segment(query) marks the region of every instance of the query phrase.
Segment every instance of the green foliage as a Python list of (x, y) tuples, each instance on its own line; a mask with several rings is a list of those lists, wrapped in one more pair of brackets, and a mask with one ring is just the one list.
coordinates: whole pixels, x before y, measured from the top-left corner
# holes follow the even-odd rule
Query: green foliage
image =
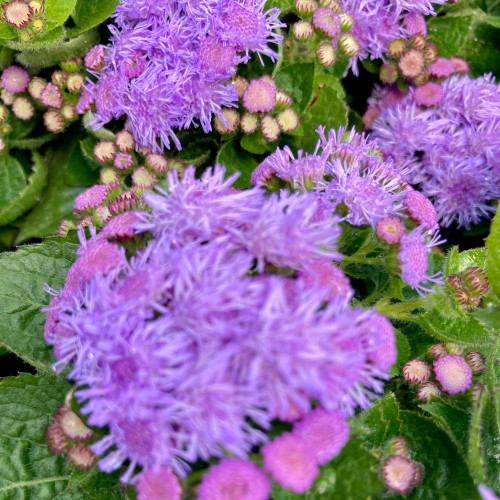
[(72, 17), (77, 27), (70, 29), (70, 36), (74, 36), (90, 29), (98, 25), (103, 22), (112, 15), (118, 3), (118, 0), (79, 0), (72, 16)]
[(275, 79), (279, 89), (284, 91), (291, 95), (293, 101), (293, 105), (297, 112), (301, 113), (305, 111), (311, 99), (313, 89), (314, 67), (314, 63), (298, 63), (287, 66), (276, 74)]
[(500, 304), (500, 217), (497, 213), (491, 226), (490, 234), (486, 242), (486, 246), (488, 250), (488, 256), (486, 262), (486, 271), (490, 284), (490, 295)]
[(265, 7), (266, 10), (272, 8), (276, 7), (280, 9), (282, 15), (286, 14), (290, 12), (294, 9), (294, 0), (268, 0)]
[(4, 154), (1, 158), (0, 169), (4, 169), (2, 174), (0, 174), (0, 190), (3, 194), (0, 198), (4, 202), (10, 197), (7, 204), (2, 203), (0, 214), (0, 225), (8, 224), (12, 222), (28, 210), (35, 204), (39, 197), (41, 192), (47, 181), (47, 166), (42, 156), (34, 150), (33, 155), (33, 170), (26, 184), (24, 177), (24, 173), (18, 161), (10, 156)]
[(0, 274), (3, 278), (0, 282), (0, 344), (4, 346), (27, 362), (39, 369), (50, 372), (50, 366), (54, 359), (51, 351), (51, 347), (46, 344), (43, 337), (43, 326), (45, 322), (45, 314), (40, 310), (47, 306), (50, 300), (50, 295), (44, 291), (44, 283), (57, 290), (64, 284), (66, 274), (70, 266), (76, 257), (75, 252), (79, 245), (62, 241), (49, 241), (36, 245), (21, 247), (15, 252), (8, 252), (0, 255)]
[(259, 163), (254, 157), (239, 146), (236, 139), (231, 139), (231, 140), (223, 144), (217, 155), (216, 162), (226, 167), (227, 176), (233, 174), (236, 172), (240, 172), (241, 174), (233, 185), (237, 188), (246, 188), (251, 186), (250, 179), (251, 174), (255, 168)]

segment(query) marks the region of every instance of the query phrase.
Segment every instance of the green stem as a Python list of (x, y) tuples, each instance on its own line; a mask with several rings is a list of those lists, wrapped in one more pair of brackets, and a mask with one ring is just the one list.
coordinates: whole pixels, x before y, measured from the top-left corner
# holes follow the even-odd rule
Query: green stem
[[(272, 78), (275, 78), (276, 75), (280, 70), (282, 66), (284, 57), (284, 52), (283, 43), (278, 44), (278, 59), (272, 73)], [(282, 30), (278, 28), (277, 32), (282, 35)]]
[(394, 304), (385, 299), (378, 302), (375, 307), (379, 313), (385, 316), (393, 319), (406, 320), (413, 320), (414, 318), (412, 313), (415, 309), (423, 307), (423, 298), (416, 298), (418, 299), (407, 300), (409, 301), (399, 302)]
[(361, 256), (357, 256), (354, 254), (350, 256), (344, 256), (342, 260), (341, 265), (344, 264), (357, 263), (366, 264), (379, 265), (383, 265), (385, 259), (377, 257), (371, 258)]

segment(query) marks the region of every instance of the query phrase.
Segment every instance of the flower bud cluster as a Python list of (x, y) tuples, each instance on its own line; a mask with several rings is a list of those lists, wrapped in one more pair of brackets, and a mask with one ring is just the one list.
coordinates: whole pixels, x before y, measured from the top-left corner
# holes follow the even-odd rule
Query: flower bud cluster
[(0, 12), (1, 19), (15, 29), (18, 35), (20, 41), (26, 44), (30, 43), (33, 39), (35, 35), (38, 35), (44, 32), (46, 28), (46, 20), (44, 10), (44, 0), (11, 0), (3, 3)]
[(411, 451), (407, 439), (402, 436), (397, 436), (390, 441), (387, 447), (387, 451), (390, 455), (384, 462), (381, 472), (386, 485), (390, 490), (403, 495), (421, 483), (424, 477), (424, 470), (422, 466), (411, 459), (410, 456)]
[(428, 402), (432, 396), (441, 397), (443, 392), (452, 395), (463, 393), (470, 389), (474, 399), (477, 395), (478, 389), (482, 386), (477, 381), (473, 383), (473, 376), (482, 374), (485, 369), (485, 359), (482, 353), (475, 351), (468, 352), (464, 358), (462, 347), (455, 344), (434, 344), (428, 350), (428, 360), (418, 359), (412, 359), (405, 364), (402, 371), (403, 378), (409, 383), (417, 385), (417, 395), (418, 399)]
[(354, 19), (352, 15), (344, 11), (341, 3), (337, 0), (295, 0), (295, 10), (300, 20), (294, 23), (291, 30), (292, 36), (287, 45), (297, 48), (299, 53), (315, 54), (317, 60), (322, 66), (333, 66), (340, 55), (349, 58), (357, 56), (359, 52), (359, 44), (357, 39), (350, 31), (354, 24)]
[(239, 108), (222, 108), (221, 115), (215, 117), (213, 123), (215, 130), (221, 134), (228, 134), (236, 131), (239, 126), (244, 134), (260, 133), (269, 143), (277, 140), (281, 133), (291, 133), (300, 126), (299, 115), (291, 105), (293, 100), (290, 95), (278, 88), (274, 79), (269, 75), (265, 75), (259, 78), (251, 80), (238, 76), (233, 79), (233, 83), (237, 90), (239, 99)]
[(128, 130), (124, 129), (116, 133), (114, 140), (101, 140), (94, 145), (92, 159), (101, 165), (100, 176), (100, 183), (89, 188), (76, 198), (74, 204), (74, 215), (77, 220), (77, 224), (67, 220), (63, 220), (59, 229), (59, 234), (64, 236), (72, 229), (79, 229), (92, 225), (98, 227), (105, 225), (113, 216), (143, 208), (142, 195), (155, 187), (160, 180), (165, 179), (168, 172), (174, 169), (182, 173), (185, 165), (179, 160), (171, 159), (159, 154), (155, 154), (144, 148), (136, 148), (136, 144), (132, 135)]
[(46, 442), (50, 451), (55, 454), (66, 454), (67, 461), (74, 469), (86, 471), (94, 467), (97, 463), (97, 457), (93, 452), (90, 447), (93, 441), (94, 433), (90, 428), (86, 426), (80, 418), (71, 408), (70, 402), (72, 396), (70, 392), (68, 400), (61, 404), (48, 427), (46, 435)]
[(27, 121), (41, 117), (46, 129), (51, 133), (60, 133), (71, 123), (77, 119), (75, 104), (82, 89), (83, 76), (78, 70), (78, 59), (71, 59), (60, 64), (74, 71), (69, 71), (61, 69), (57, 70), (52, 73), (50, 82), (37, 76), (30, 76), (26, 70), (19, 66), (10, 66), (4, 69), (1, 76), (0, 105), (0, 136), (8, 136), (12, 131), (12, 120), (17, 120)]
[(459, 307), (463, 310), (477, 309), (480, 306), (482, 298), (489, 290), (489, 282), (486, 274), (482, 269), (477, 266), (471, 266), (461, 273), (451, 275), (446, 278), (446, 282), (454, 297)]

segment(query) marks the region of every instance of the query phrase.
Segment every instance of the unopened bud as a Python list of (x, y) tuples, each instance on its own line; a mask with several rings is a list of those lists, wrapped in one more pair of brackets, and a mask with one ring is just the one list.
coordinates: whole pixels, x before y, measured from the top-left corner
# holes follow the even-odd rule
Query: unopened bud
[(221, 134), (226, 134), (234, 132), (237, 128), (240, 122), (240, 116), (237, 110), (233, 108), (221, 108), (221, 116), (214, 116), (214, 126), (215, 130)]
[(440, 358), (433, 363), (434, 371), (437, 380), (444, 391), (452, 395), (464, 392), (471, 386), (472, 380), (472, 370), (464, 358), (456, 354), (445, 356)]
[(392, 455), (409, 456), (409, 446), (408, 442), (406, 438), (402, 436), (399, 436), (392, 439), (389, 444), (389, 452)]
[(93, 468), (97, 463), (97, 457), (87, 444), (85, 445), (81, 443), (77, 443), (72, 445), (68, 450), (67, 457), (68, 462), (76, 469), (84, 471), (87, 471)]
[(259, 125), (259, 119), (257, 114), (251, 113), (244, 113), (241, 119), (241, 128), (244, 133), (250, 134), (256, 131)]
[(411, 49), (401, 56), (398, 62), (399, 69), (404, 76), (410, 78), (414, 78), (421, 74), (425, 67), (425, 62), (423, 54), (421, 52), (414, 49)]
[(239, 75), (237, 75), (233, 78), (232, 83), (236, 89), (239, 100), (240, 99), (242, 98), (243, 94), (249, 83), (247, 79)]
[(116, 197), (116, 199), (108, 204), (108, 208), (113, 215), (118, 215), (118, 214), (138, 208), (138, 205), (141, 199), (140, 195), (134, 192), (129, 190), (130, 191), (125, 191)]
[(425, 69), (421, 74), (414, 78), (413, 77), (413, 81), (416, 86), (420, 86), (423, 85), (429, 81), (429, 75)]
[(333, 12), (338, 14), (342, 13), (342, 6), (338, 0), (320, 0), (319, 5), (320, 3), (320, 6), (331, 8)]
[(103, 140), (96, 143), (93, 149), (93, 153), (96, 160), (100, 163), (104, 163), (111, 162), (114, 158), (117, 152), (115, 144), (111, 141), (107, 140)]
[(52, 133), (58, 133), (65, 129), (65, 123), (60, 113), (56, 110), (49, 110), (44, 113), (43, 118), (44, 124), (47, 130)]
[(156, 185), (157, 179), (155, 175), (150, 172), (144, 167), (138, 167), (132, 174), (132, 183), (133, 187), (142, 191), (150, 190)]
[(462, 287), (463, 289), (463, 284), (461, 278), (456, 274), (452, 274), (446, 278), (446, 283), (448, 287), (452, 290), (456, 291), (461, 289)]
[(146, 165), (153, 169), (155, 171), (159, 173), (163, 173), (168, 170), (169, 166), (167, 159), (163, 156), (158, 154), (148, 153), (145, 158), (146, 161)]
[(316, 51), (317, 58), (320, 64), (327, 67), (331, 66), (336, 63), (337, 57), (337, 53), (330, 42), (322, 42), (318, 47)]
[(307, 21), (300, 20), (293, 24), (293, 34), (296, 40), (306, 40), (312, 37), (314, 33), (313, 27), (311, 23)]
[(261, 130), (264, 136), (268, 142), (273, 142), (277, 140), (281, 132), (278, 120), (270, 115), (266, 115), (262, 117), (261, 124)]
[(318, 3), (314, 0), (295, 0), (295, 7), (296, 11), (300, 14), (306, 15), (311, 14), (318, 8)]
[(34, 115), (34, 108), (29, 98), (25, 97), (16, 97), (12, 105), (12, 111), (17, 118), (24, 121), (30, 120)]
[(344, 33), (340, 35), (338, 43), (339, 50), (348, 57), (355, 57), (359, 52), (359, 44), (355, 37), (349, 33)]
[(398, 76), (398, 71), (396, 65), (392, 63), (386, 63), (381, 66), (379, 73), (379, 77), (381, 81), (388, 84), (393, 83), (397, 80)]
[(66, 102), (61, 106), (60, 113), (62, 117), (63, 117), (65, 121), (70, 122), (76, 119), (77, 115), (75, 107), (72, 103), (68, 102)]
[(405, 39), (399, 38), (390, 42), (388, 46), (388, 54), (392, 57), (397, 59), (398, 58), (404, 54), (408, 48), (408, 45)]
[(61, 69), (69, 73), (75, 72), (79, 70), (81, 68), (82, 64), (82, 60), (79, 56), (71, 58), (62, 61), (60, 64)]
[(34, 36), (34, 32), (31, 28), (27, 27), (17, 32), (18, 33), (19, 39), (22, 43), (28, 44), (33, 40)]
[(132, 134), (127, 130), (122, 130), (117, 132), (115, 136), (115, 141), (116, 145), (121, 152), (130, 152), (134, 150), (135, 144), (134, 138)]
[(80, 73), (76, 72), (72, 72), (74, 73), (69, 74), (66, 82), (67, 88), (70, 93), (79, 93), (82, 89), (84, 82), (84, 76)]
[(298, 113), (292, 108), (287, 108), (278, 114), (276, 118), (282, 131), (286, 133), (291, 132), (295, 130), (299, 127), (300, 122)]
[(2, 123), (7, 119), (8, 115), (8, 108), (5, 106), (0, 104), (0, 123)]
[(427, 41), (425, 37), (423, 35), (419, 34), (414, 34), (410, 39), (410, 47), (411, 47), (418, 50), (423, 50), (426, 45), (427, 45)]
[(434, 63), (439, 57), (439, 52), (438, 48), (436, 44), (428, 44), (424, 47), (423, 52), (425, 60), (425, 61), (428, 65)]
[(58, 234), (63, 237), (67, 236), (70, 230), (75, 229), (75, 224), (72, 222), (68, 220), (64, 219), (65, 220), (62, 220), (58, 230)]
[(291, 105), (292, 101), (292, 97), (287, 93), (281, 90), (278, 90), (276, 94), (276, 101), (278, 106), (284, 107), (288, 107)]
[(428, 351), (431, 356), (435, 359), (437, 359), (441, 357), (449, 354), (446, 348), (443, 344), (436, 344), (429, 347)]
[(340, 15), (340, 27), (343, 32), (345, 32), (349, 30), (353, 27), (354, 23), (354, 19), (352, 15), (348, 13), (344, 12), (343, 11)]
[(417, 397), (422, 400), (427, 402), (433, 397), (438, 397), (442, 394), (440, 390), (433, 382), (429, 382), (422, 384), (419, 388), (417, 393)]
[(100, 183), (103, 184), (111, 184), (116, 182), (119, 180), (116, 171), (112, 168), (104, 168), (100, 170)]
[(471, 351), (465, 356), (474, 373), (483, 373), (486, 367), (485, 358), (481, 353), (475, 351)]
[(29, 3), (30, 8), (32, 9), (33, 13), (38, 14), (42, 12), (43, 12), (43, 4), (41, 1), (37, 0), (31, 0)]
[(465, 285), (471, 293), (471, 294), (481, 296), (485, 294), (489, 291), (489, 283), (488, 278), (485, 272), (480, 268), (476, 266), (467, 268), (463, 274), (463, 280)]
[(421, 360), (417, 359), (413, 359), (406, 363), (402, 371), (404, 379), (409, 382), (414, 383), (421, 383), (426, 382), (429, 378), (431, 374), (431, 369), (429, 365), (425, 362)]
[(78, 415), (69, 409), (62, 414), (59, 419), (59, 423), (63, 432), (66, 436), (72, 440), (76, 440), (83, 441), (88, 439), (94, 435), (93, 431), (85, 425)]
[(46, 24), (44, 20), (40, 18), (36, 19), (34, 19), (31, 24), (31, 29), (32, 29), (34, 33), (39, 34), (45, 31), (46, 27)]
[(22, 28), (26, 26), (29, 22), (32, 14), (32, 10), (28, 3), (24, 1), (20, 0), (14, 0), (7, 3), (4, 3), (2, 7), (3, 9), (3, 17), (6, 22), (11, 25), (17, 28)]
[(47, 446), (52, 453), (57, 454), (61, 454), (65, 452), (68, 448), (69, 444), (69, 440), (60, 427), (56, 420), (53, 420), (49, 425), (46, 435), (46, 440)]
[(400, 494), (406, 494), (415, 486), (420, 483), (423, 477), (423, 472), (418, 464), (405, 457), (398, 455), (392, 455), (385, 462), (382, 471), (385, 483), (391, 489)]

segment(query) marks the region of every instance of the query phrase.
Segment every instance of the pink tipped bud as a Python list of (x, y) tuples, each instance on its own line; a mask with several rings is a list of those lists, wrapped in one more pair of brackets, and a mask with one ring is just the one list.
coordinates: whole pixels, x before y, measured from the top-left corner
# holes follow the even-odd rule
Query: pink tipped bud
[(475, 351), (471, 351), (465, 356), (474, 373), (483, 373), (486, 367), (485, 358), (481, 353)]
[(244, 133), (249, 134), (250, 134), (256, 131), (259, 125), (259, 119), (257, 114), (246, 113), (242, 116), (241, 121), (241, 128)]
[(252, 80), (243, 93), (243, 103), (246, 109), (251, 112), (263, 112), (272, 111), (276, 104), (276, 88), (269, 83), (261, 79), (256, 80)]
[(29, 5), (33, 12), (37, 14), (41, 13), (45, 10), (44, 9), (42, 1), (36, 0), (31, 0), (29, 3)]
[(7, 119), (8, 115), (8, 108), (5, 106), (0, 104), (0, 123), (2, 123)]
[(402, 436), (399, 436), (392, 439), (389, 444), (388, 449), (390, 454), (393, 455), (408, 456), (410, 451), (408, 442), (406, 438)]
[(450, 394), (457, 394), (465, 391), (471, 386), (472, 380), (472, 371), (464, 358), (456, 354), (445, 356), (440, 358), (434, 362), (434, 370), (436, 378), (444, 391)]
[(423, 50), (427, 43), (426, 37), (420, 34), (414, 34), (410, 39), (410, 47), (419, 50)]
[(438, 397), (441, 395), (441, 391), (439, 389), (433, 382), (428, 382), (423, 384), (418, 388), (417, 397), (422, 400), (427, 402), (433, 397)]
[(431, 374), (431, 369), (429, 365), (423, 361), (418, 359), (413, 359), (406, 363), (403, 369), (403, 376), (406, 381), (413, 383), (421, 383), (426, 382), (429, 378)]
[(433, 64), (439, 57), (439, 52), (438, 48), (436, 44), (427, 44), (424, 48), (423, 52), (425, 61), (428, 64)]
[(238, 75), (233, 78), (232, 83), (236, 89), (239, 100), (240, 99), (242, 98), (243, 94), (249, 83), (247, 79)]
[(337, 51), (335, 50), (330, 42), (323, 42), (317, 47), (316, 51), (316, 55), (319, 63), (323, 66), (328, 67), (334, 65), (337, 59)]
[(385, 462), (382, 471), (383, 477), (386, 484), (389, 488), (400, 494), (405, 494), (408, 492), (421, 481), (421, 471), (416, 463), (405, 457), (398, 455), (392, 455)]
[(114, 167), (120, 170), (125, 171), (126, 171), (133, 167), (135, 163), (134, 159), (132, 155), (128, 153), (117, 153), (115, 157), (114, 158), (113, 163)]
[(60, 133), (65, 127), (65, 123), (61, 115), (58, 111), (54, 110), (49, 110), (44, 113), (43, 118), (44, 124), (47, 130), (52, 133)]
[(111, 162), (114, 158), (117, 152), (116, 149), (116, 145), (112, 141), (104, 140), (96, 143), (93, 149), (93, 153), (95, 158), (98, 162), (103, 163)]
[(61, 415), (59, 419), (59, 423), (61, 428), (64, 433), (69, 439), (74, 440), (83, 441), (88, 439), (94, 435), (93, 431), (85, 425), (78, 415), (71, 410), (68, 410)]
[(12, 105), (12, 104), (14, 100), (14, 96), (11, 92), (7, 91), (5, 88), (1, 90), (0, 95), (3, 102), (7, 105)]
[[(2, 72), (1, 81), (2, 87), (7, 91), (12, 94), (23, 92), (27, 89), (30, 81), (30, 78), (27, 72), (22, 68), (18, 66), (9, 66)], [(10, 103), (6, 102), (6, 104), (12, 104)]]
[(403, 55), (408, 49), (408, 45), (405, 39), (401, 38), (399, 38), (390, 42), (388, 46), (388, 53), (391, 57), (396, 59)]
[(51, 78), (51, 82), (55, 85), (62, 89), (66, 84), (67, 82), (68, 75), (66, 71), (61, 70), (57, 70), (52, 73)]
[(458, 275), (454, 274), (453, 274), (449, 276), (448, 276), (445, 281), (449, 288), (455, 291), (457, 291), (463, 288), (463, 283), (461, 279)]
[(489, 282), (488, 278), (486, 274), (483, 270), (476, 266), (472, 266), (467, 269), (463, 274), (463, 280), (466, 287), (467, 287), (471, 294), (481, 296), (485, 294), (489, 291)]
[(145, 158), (147, 166), (148, 166), (158, 173), (162, 173), (166, 172), (169, 168), (169, 164), (167, 159), (163, 156), (159, 154), (148, 153)]
[(12, 111), (17, 118), (24, 121), (30, 120), (34, 115), (34, 109), (33, 105), (29, 99), (25, 97), (16, 97), (12, 105)]
[(214, 116), (214, 126), (215, 130), (221, 134), (225, 134), (234, 132), (237, 128), (240, 122), (240, 116), (237, 110), (233, 108), (221, 108), (221, 116)]
[(348, 57), (354, 57), (358, 55), (360, 49), (359, 44), (356, 38), (352, 34), (348, 33), (344, 33), (340, 35), (338, 42), (338, 47), (341, 52)]
[(485, 388), (486, 387), (482, 384), (477, 382), (473, 384), (472, 385), (470, 389), (472, 398), (474, 402), (480, 401), (479, 400), (484, 392)]
[(77, 93), (81, 92), (84, 82), (84, 76), (80, 73), (71, 73), (68, 77), (66, 83), (67, 88), (70, 93)]
[(314, 34), (314, 30), (312, 25), (309, 21), (300, 20), (293, 24), (293, 36), (298, 40), (306, 40), (311, 38)]
[(300, 125), (299, 116), (297, 112), (292, 108), (287, 108), (278, 114), (276, 118), (282, 131), (286, 133), (291, 132), (297, 129)]
[(111, 219), (112, 215), (108, 208), (100, 206), (96, 208), (94, 215), (94, 225), (98, 226), (99, 227), (105, 224)]
[(401, 222), (400, 220), (394, 217), (385, 217), (378, 222), (376, 231), (378, 236), (388, 243), (393, 244), (398, 243), (406, 232), (406, 228)]
[(319, 5), (323, 7), (327, 7), (331, 9), (334, 13), (338, 14), (342, 13), (343, 9), (341, 4), (340, 4), (339, 0), (319, 0)]
[(150, 172), (144, 167), (139, 167), (134, 171), (132, 175), (132, 179), (133, 187), (142, 190), (150, 190), (156, 185), (157, 179), (155, 175)]
[(108, 204), (108, 208), (113, 215), (117, 215), (138, 208), (141, 199), (140, 195), (134, 192), (129, 190), (130, 191), (125, 191), (116, 197), (116, 199)]
[(114, 169), (110, 168), (102, 168), (100, 171), (100, 183), (103, 184), (113, 184), (113, 185), (118, 182), (118, 186), (119, 184), (119, 178), (116, 171)]
[(102, 234), (110, 241), (123, 242), (132, 240), (136, 235), (135, 225), (141, 221), (139, 212), (129, 211), (113, 217), (106, 225), (103, 229), (101, 234)]
[(72, 73), (77, 71), (81, 68), (82, 62), (82, 61), (81, 57), (75, 56), (77, 57), (69, 58), (61, 62), (60, 65), (61, 69), (69, 73)]
[(270, 115), (266, 115), (262, 117), (261, 124), (261, 130), (264, 136), (268, 142), (273, 142), (277, 140), (281, 132), (278, 120)]
[(130, 153), (135, 147), (135, 143), (133, 135), (129, 131), (125, 130), (120, 130), (122, 131), (117, 132), (115, 138), (115, 143), (118, 148), (120, 152)]
[(425, 19), (420, 13), (416, 12), (412, 12), (405, 15), (403, 23), (405, 28), (411, 36), (418, 34), (423, 36), (427, 36), (427, 31)]
[(91, 187), (76, 197), (73, 207), (76, 213), (81, 212), (90, 211), (95, 208), (99, 206), (103, 205), (108, 195), (109, 189), (109, 185), (99, 185), (99, 184)]
[(410, 219), (419, 225), (423, 225), (426, 229), (434, 229), (438, 227), (438, 220), (436, 211), (431, 201), (421, 193), (415, 190), (411, 190), (406, 193), (403, 202), (404, 207)]
[(455, 72), (455, 67), (452, 61), (448, 59), (439, 57), (427, 69), (429, 74), (438, 78), (447, 78)]
[(31, 28), (34, 33), (39, 34), (45, 31), (46, 27), (46, 23), (45, 23), (44, 19), (38, 18), (33, 20), (31, 24)]
[(461, 288), (455, 292), (454, 296), (459, 305), (462, 310), (475, 309), (479, 307), (481, 303), (481, 297), (473, 294), (465, 288)]
[(342, 12), (340, 15), (340, 27), (343, 32), (345, 32), (349, 30), (353, 27), (354, 23), (354, 17), (350, 14), (346, 12)]
[(96, 45), (90, 49), (84, 59), (84, 63), (87, 68), (92, 71), (100, 71), (104, 65), (105, 50), (104, 46), (100, 45)]
[(445, 346), (441, 344), (436, 344), (429, 347), (428, 351), (431, 356), (435, 359), (439, 359), (441, 357), (448, 355), (448, 352)]
[(83, 471), (87, 471), (93, 468), (97, 463), (97, 457), (94, 453), (90, 448), (90, 447), (81, 443), (77, 443), (72, 445), (68, 450), (67, 457), (68, 463), (76, 469)]
[(32, 10), (27, 2), (20, 0), (14, 0), (3, 4), (4, 20), (9, 24), (17, 28), (22, 28), (26, 26), (29, 22), (31, 18), (32, 14)]
[(318, 3), (314, 0), (295, 0), (295, 7), (296, 11), (300, 14), (306, 15), (311, 14), (318, 8)]
[(379, 72), (379, 76), (380, 80), (384, 83), (394, 83), (397, 79), (399, 75), (398, 70), (395, 64), (391, 63), (387, 63), (382, 65)]
[(72, 222), (66, 219), (62, 220), (58, 230), (59, 235), (64, 237), (68, 234), (70, 230), (75, 229), (75, 224)]
[(455, 68), (455, 72), (461, 74), (466, 74), (469, 72), (470, 68), (468, 62), (463, 59), (456, 57), (450, 57), (450, 61), (454, 64)]
[(41, 94), (41, 100), (44, 105), (48, 107), (55, 108), (60, 108), (62, 101), (62, 95), (59, 87), (52, 83), (46, 85)]
[(314, 12), (312, 21), (314, 26), (317, 30), (325, 35), (330, 38), (336, 38), (340, 31), (340, 19), (339, 15), (333, 12), (330, 8), (324, 7), (320, 7)]
[(282, 90), (278, 90), (276, 94), (276, 100), (278, 105), (282, 107), (288, 107), (291, 105), (292, 101), (292, 97), (288, 94)]
[(447, 343), (446, 346), (445, 346), (449, 354), (462, 354), (464, 350), (463, 347), (458, 344), (452, 343)]
[(49, 424), (49, 426), (46, 435), (46, 441), (48, 449), (54, 454), (61, 454), (65, 452), (68, 448), (69, 444), (69, 438), (64, 434), (56, 419)]
[(425, 65), (425, 60), (422, 52), (415, 50), (416, 49), (411, 49), (404, 54), (399, 60), (398, 65), (402, 74), (406, 77), (410, 78), (414, 78), (418, 76), (423, 72)]

